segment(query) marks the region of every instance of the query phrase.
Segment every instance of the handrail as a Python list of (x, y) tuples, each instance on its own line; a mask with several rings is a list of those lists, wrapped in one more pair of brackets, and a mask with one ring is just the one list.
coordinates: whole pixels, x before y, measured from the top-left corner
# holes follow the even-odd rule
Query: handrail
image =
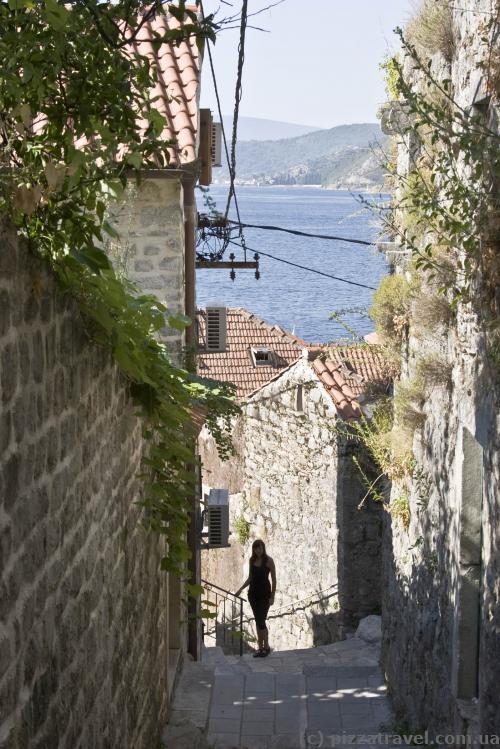
[[(338, 583), (335, 583), (325, 589), (320, 591), (316, 591), (305, 597), (301, 599), (295, 600), (281, 606), (273, 615), (276, 616), (285, 610), (308, 601), (312, 598), (321, 596), (322, 594), (335, 588), (336, 588), (338, 593)], [(333, 597), (335, 593), (331, 593), (331, 594), (322, 598), (317, 599), (319, 600), (324, 600)]]
[[(215, 617), (207, 617), (207, 630), (203, 634), (209, 634), (217, 639), (219, 631), (217, 625), (222, 625), (223, 639), (226, 644), (226, 635), (229, 630), (230, 634), (235, 629), (239, 629), (239, 644), (240, 656), (243, 655), (243, 630), (244, 624), (249, 624), (252, 618), (243, 616), (243, 607), (246, 599), (202, 578), (201, 584), (215, 595), (215, 604), (216, 608)], [(291, 615), (299, 611), (303, 611), (310, 606), (332, 598), (338, 595), (338, 583), (334, 583), (327, 588), (319, 591), (315, 591), (303, 598), (295, 600), (281, 606), (281, 608), (268, 614), (267, 619), (275, 619)], [(226, 619), (226, 600), (238, 609), (235, 616), (234, 612)], [(219, 618), (219, 602), (224, 602), (222, 614), (222, 622)], [(215, 623), (212, 628), (208, 628), (208, 618), (215, 618)], [(235, 628), (235, 621), (239, 622)]]
[[(215, 596), (215, 613), (213, 617), (211, 616), (206, 616), (207, 624), (208, 634), (215, 637), (215, 642), (217, 643), (219, 633), (221, 628), (224, 646), (226, 643), (226, 636), (229, 631), (232, 640), (234, 641), (234, 631), (239, 630), (238, 636), (239, 640), (239, 655), (243, 656), (243, 609), (244, 599), (217, 585), (201, 578), (201, 584), (205, 587), (207, 595), (211, 593)], [(215, 619), (215, 625), (211, 631), (208, 627), (208, 619)], [(231, 606), (230, 616), (226, 618), (226, 600)], [(220, 621), (219, 603), (223, 601), (222, 617), (222, 621)], [(223, 625), (220, 629), (217, 625)], [(234, 622), (239, 622), (236, 626)]]
[(220, 591), (224, 593), (228, 597), (230, 596), (235, 598), (244, 603), (245, 599), (215, 584), (210, 582), (203, 579), (201, 579), (201, 583), (203, 586), (207, 585)]

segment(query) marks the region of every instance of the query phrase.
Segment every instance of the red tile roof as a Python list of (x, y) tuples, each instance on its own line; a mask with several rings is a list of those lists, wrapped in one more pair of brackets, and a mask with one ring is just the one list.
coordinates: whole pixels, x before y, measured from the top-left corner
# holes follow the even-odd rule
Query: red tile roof
[(389, 382), (386, 363), (381, 353), (372, 346), (362, 345), (328, 347), (324, 356), (320, 355), (311, 362), (313, 370), (331, 397), (340, 416), (346, 420), (360, 417), (362, 413), (358, 399), (361, 394), (365, 392), (368, 384), (377, 383), (388, 386)]
[[(271, 381), (277, 379), (300, 359), (304, 349), (308, 349), (310, 366), (333, 401), (340, 417), (346, 420), (362, 416), (359, 398), (366, 390), (368, 384), (379, 383), (386, 388), (389, 382), (385, 360), (377, 347), (364, 344), (331, 346), (311, 346), (301, 339), (285, 331), (278, 325), (270, 325), (251, 313), (241, 308), (227, 309), (227, 325), (226, 348), (225, 352), (206, 352), (205, 347), (205, 310), (197, 311), (197, 322), (199, 349), (197, 370), (199, 375), (213, 380), (232, 383), (236, 386), (237, 397), (241, 400), (253, 394)], [(270, 349), (274, 355), (274, 364), (254, 366), (251, 354), (252, 347)]]
[[(241, 399), (263, 386), (277, 374), (301, 358), (302, 351), (307, 345), (305, 341), (285, 331), (279, 325), (270, 325), (253, 314), (241, 308), (228, 308), (227, 313), (227, 326), (226, 351), (219, 353), (205, 352), (205, 311), (200, 309), (197, 313), (198, 339), (199, 343), (198, 375), (218, 381), (233, 383), (237, 389), (237, 397)], [(267, 348), (273, 352), (273, 364), (254, 365), (251, 354), (252, 347)]]
[[(197, 160), (198, 148), (198, 127), (201, 62), (196, 37), (192, 36), (177, 45), (170, 43), (163, 43), (158, 50), (153, 47), (154, 32), (162, 34), (184, 26), (167, 11), (165, 15), (157, 16), (143, 26), (137, 37), (130, 46), (124, 48), (124, 55), (135, 53), (147, 56), (158, 71), (158, 82), (151, 93), (155, 107), (166, 120), (162, 136), (165, 140), (177, 142), (168, 150), (170, 158), (169, 167), (179, 168)], [(46, 116), (36, 117), (32, 127), (35, 134), (43, 132), (47, 122)], [(138, 125), (144, 133), (149, 123), (141, 120)], [(81, 138), (76, 142), (76, 146), (82, 148), (86, 142), (86, 138)], [(188, 5), (187, 9), (195, 12), (199, 11), (195, 5)], [(187, 17), (187, 23), (192, 24), (191, 19)]]
[[(192, 36), (178, 45), (163, 43), (158, 51), (152, 46), (153, 32), (163, 34), (183, 26), (169, 12), (157, 17), (145, 25), (132, 45), (135, 51), (147, 56), (159, 70), (159, 82), (151, 95), (158, 98), (154, 105), (167, 120), (163, 135), (168, 140), (174, 139), (178, 142), (169, 150), (171, 159), (170, 166), (179, 167), (194, 161), (197, 157), (198, 127), (198, 108), (201, 62), (196, 38)], [(196, 6), (186, 6), (188, 10), (197, 11)], [(188, 18), (187, 23), (193, 23)]]

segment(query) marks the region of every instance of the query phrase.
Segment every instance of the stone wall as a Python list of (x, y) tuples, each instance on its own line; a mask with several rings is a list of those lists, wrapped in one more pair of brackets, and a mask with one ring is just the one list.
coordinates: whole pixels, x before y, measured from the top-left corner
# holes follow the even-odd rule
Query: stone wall
[(0, 230), (0, 557), (1, 577), (0, 608), (0, 748), (5, 749), (112, 749), (119, 748), (150, 749), (154, 746), (167, 709), (168, 599), (167, 576), (159, 572), (160, 542), (138, 527), (140, 487), (136, 477), (143, 449), (141, 428), (127, 394), (126, 384), (106, 352), (89, 342), (75, 305), (57, 291), (53, 278), (42, 263), (19, 246), (13, 231)]
[[(139, 185), (130, 182), (123, 200), (112, 208), (110, 219), (120, 235), (120, 239), (109, 243), (109, 251), (118, 269), (122, 269), (131, 280), (135, 282), (144, 293), (156, 296), (167, 308), (171, 314), (185, 313), (185, 260), (183, 190), (181, 177), (167, 172), (147, 173)], [(180, 353), (184, 339), (182, 332), (167, 325), (164, 331), (164, 338), (171, 354)]]
[[(262, 538), (277, 567), (277, 591), (275, 605), (270, 612), (270, 629), (272, 645), (278, 649), (305, 647), (330, 642), (342, 636), (342, 623), (355, 624), (360, 616), (377, 611), (380, 605), (378, 585), (380, 572), (380, 507), (367, 504), (360, 512), (356, 508), (365, 492), (352, 466), (352, 448), (336, 430), (337, 414), (330, 397), (318, 382), (308, 362), (303, 360), (262, 389), (244, 405), (240, 491), (230, 497), (231, 528), (242, 518), (249, 524), (249, 540), (243, 545), (235, 533), (231, 539), (232, 549), (207, 551), (203, 553), (203, 576), (215, 583), (237, 588), (247, 576), (251, 544), (255, 538)], [(296, 388), (300, 383), (304, 389), (304, 411), (296, 412)], [(212, 457), (211, 476), (220, 476)], [(251, 609), (247, 607), (246, 613), (251, 620)]]
[[(411, 332), (419, 323), (419, 300), (416, 301), (403, 366), (403, 380), (412, 378), (423, 355), (445, 362), (451, 373), (450, 384), (435, 384), (426, 394), (425, 423), (415, 434), (413, 447), (417, 467), (409, 486), (411, 521), (407, 530), (387, 513), (383, 552), (383, 661), (396, 711), (415, 729), (428, 729), (432, 737), (435, 733), (497, 734), (500, 726), (500, 701), (497, 694), (500, 681), (500, 548), (500, 407), (498, 375), (488, 360), (480, 308), (460, 303), (449, 328), (439, 324), (424, 336)], [(469, 108), (484, 96), (484, 76), (477, 64), (482, 58), (480, 25), (491, 4), (469, 0), (454, 12), (455, 56), (449, 69), (439, 53), (433, 57), (433, 70), (438, 76), (451, 77), (459, 104)], [(407, 138), (399, 147), (398, 170), (407, 171), (411, 163)]]

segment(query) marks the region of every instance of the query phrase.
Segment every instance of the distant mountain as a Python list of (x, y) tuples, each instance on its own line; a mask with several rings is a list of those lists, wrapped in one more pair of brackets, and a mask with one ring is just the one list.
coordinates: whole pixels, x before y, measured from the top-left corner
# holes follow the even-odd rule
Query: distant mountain
[[(367, 123), (340, 126), (325, 130), (321, 130), (297, 137), (278, 140), (239, 142), (237, 149), (237, 180), (242, 183), (259, 184), (305, 184), (331, 186), (341, 189), (361, 188), (372, 189), (382, 186), (384, 170), (379, 163), (379, 156), (375, 153), (377, 145), (387, 147), (388, 137), (383, 135), (378, 124)], [(214, 182), (224, 182), (228, 180), (228, 168), (214, 169)]]
[[(240, 116), (238, 119), (238, 141), (245, 141), (255, 140), (259, 141), (287, 139), (295, 137), (320, 130), (320, 128), (316, 127), (285, 122), (258, 118)], [(232, 116), (223, 116), (224, 126), (228, 140), (232, 131)]]

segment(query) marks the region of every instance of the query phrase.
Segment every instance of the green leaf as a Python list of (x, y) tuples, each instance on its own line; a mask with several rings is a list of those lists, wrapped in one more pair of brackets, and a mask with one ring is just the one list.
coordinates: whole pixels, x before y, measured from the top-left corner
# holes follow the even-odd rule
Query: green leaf
[(198, 597), (202, 595), (205, 591), (205, 589), (201, 585), (189, 583), (186, 586), (187, 591), (190, 596), (194, 597)]
[(57, 0), (45, 0), (45, 15), (50, 25), (57, 31), (61, 31), (66, 27), (70, 13), (63, 4), (58, 3)]
[(168, 315), (168, 324), (173, 328), (182, 331), (187, 327), (192, 324), (191, 318), (185, 315), (181, 314), (174, 315)]
[(104, 220), (102, 224), (103, 229), (109, 236), (113, 238), (118, 239), (120, 238), (120, 236), (116, 229), (106, 220)]
[(143, 161), (142, 153), (136, 151), (131, 153), (127, 154), (126, 158), (126, 162), (138, 170), (141, 166)]
[(155, 109), (151, 109), (148, 114), (148, 118), (156, 133), (160, 134), (164, 129), (167, 123), (167, 121), (165, 117), (161, 115), (159, 111)]

